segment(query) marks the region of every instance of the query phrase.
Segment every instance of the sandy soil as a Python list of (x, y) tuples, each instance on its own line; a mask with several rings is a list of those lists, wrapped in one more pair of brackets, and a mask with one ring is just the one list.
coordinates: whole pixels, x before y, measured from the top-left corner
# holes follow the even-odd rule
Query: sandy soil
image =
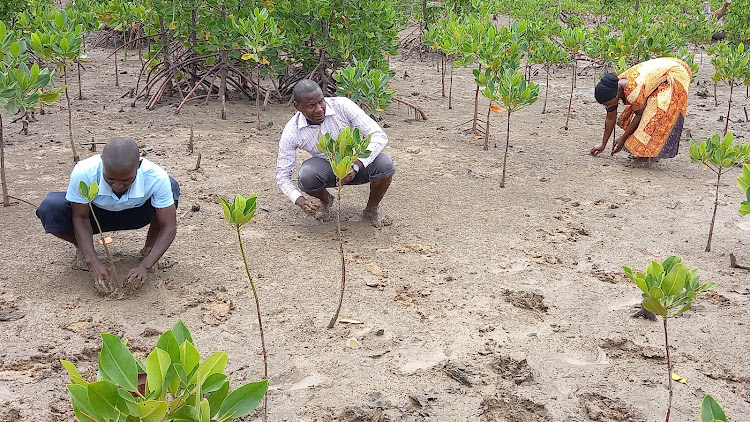
[[(667, 374), (662, 323), (630, 317), (640, 299), (639, 290), (622, 276), (621, 265), (643, 268), (650, 261), (676, 254), (719, 287), (698, 299), (690, 312), (670, 323), (674, 371), (688, 379), (689, 385), (675, 384), (673, 421), (696, 421), (701, 398), (709, 392), (722, 403), (732, 421), (750, 420), (750, 372), (748, 368), (750, 273), (729, 268), (729, 253), (750, 266), (750, 221), (736, 213), (742, 196), (735, 184), (736, 170), (722, 181), (712, 253), (704, 253), (716, 179), (690, 161), (685, 139), (678, 157), (646, 168), (631, 168), (625, 155), (592, 157), (587, 152), (601, 137), (604, 113), (592, 97), (595, 76), (589, 73), (579, 79), (569, 131), (563, 130), (570, 83), (570, 68), (554, 72), (547, 114), (541, 114), (542, 101), (512, 116), (507, 188), (499, 188), (506, 119), (493, 114), (490, 141), (502, 144), (485, 152), (467, 130), (473, 104), (473, 80), (468, 69), (455, 70), (452, 111), (440, 92), (440, 78), (431, 59), (392, 59), (394, 90), (427, 111), (428, 121), (416, 121), (394, 105), (384, 115), (389, 153), (399, 169), (382, 207), (396, 222), (379, 230), (360, 220), (368, 187), (345, 188), (343, 208), (349, 286), (341, 316), (364, 321), (364, 325), (325, 327), (337, 303), (339, 272), (335, 223), (321, 223), (304, 216), (275, 186), (274, 173), (278, 136), (294, 109), (275, 103), (262, 116), (262, 131), (255, 128), (254, 104), (237, 97), (229, 103), (228, 120), (221, 121), (217, 102), (190, 106), (177, 116), (172, 102), (150, 112), (122, 97), (136, 82), (138, 62), (133, 56), (121, 63), (120, 88), (114, 88), (113, 67), (104, 50), (94, 49), (84, 77), (84, 100), (73, 100), (75, 138), (82, 142), (126, 135), (139, 140), (147, 157), (165, 167), (182, 185), (177, 238), (167, 254), (178, 264), (152, 274), (147, 285), (120, 301), (97, 296), (86, 273), (70, 269), (74, 248), (44, 233), (31, 206), (21, 203), (0, 210), (0, 420), (57, 421), (73, 420), (60, 359), (75, 361), (84, 374), (95, 371), (101, 331), (125, 337), (139, 358), (152, 349), (158, 334), (183, 318), (204, 354), (228, 349), (230, 378), (235, 384), (261, 378), (262, 363), (255, 310), (234, 235), (223, 219), (218, 196), (258, 193), (259, 215), (243, 231), (252, 271), (258, 281), (270, 360), (270, 421), (653, 421), (663, 418), (667, 401)], [(11, 194), (38, 205), (49, 190), (65, 190), (72, 164), (67, 143), (64, 102), (58, 102), (30, 128), (30, 136), (17, 135), (21, 125), (5, 123), (6, 157)], [(715, 107), (707, 59), (697, 86), (693, 84), (684, 137), (704, 138), (724, 129), (718, 117), (726, 112), (728, 88), (719, 86), (719, 105)], [(136, 262), (146, 230), (116, 233), (113, 247), (122, 274)], [(741, 109), (750, 103), (738, 89), (730, 128), (746, 142), (750, 131)], [(195, 153), (186, 151), (191, 124), (195, 132)], [(198, 153), (202, 155), (201, 170), (193, 171)], [(352, 337), (362, 346), (347, 347)], [(695, 94), (707, 89), (707, 99)]]

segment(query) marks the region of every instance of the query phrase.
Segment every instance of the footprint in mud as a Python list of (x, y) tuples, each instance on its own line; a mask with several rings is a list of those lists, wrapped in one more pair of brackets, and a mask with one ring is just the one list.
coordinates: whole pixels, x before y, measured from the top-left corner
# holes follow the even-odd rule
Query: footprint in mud
[(701, 300), (703, 300), (713, 305), (721, 307), (726, 307), (730, 306), (730, 300), (726, 297), (718, 293), (714, 290), (712, 290), (703, 295), (700, 296)]
[(635, 409), (618, 399), (614, 399), (603, 396), (597, 393), (585, 393), (578, 396), (583, 410), (583, 414), (590, 420), (600, 422), (647, 422)]
[(393, 418), (385, 414), (382, 410), (376, 409), (365, 409), (358, 407), (351, 406), (346, 408), (342, 411), (337, 411), (333, 409), (318, 407), (312, 407), (305, 411), (305, 415), (313, 418), (312, 420), (323, 422), (395, 422), (402, 419)]
[(509, 357), (501, 356), (494, 360), (491, 365), (493, 370), (504, 379), (512, 381), (517, 385), (527, 385), (533, 383), (534, 377), (530, 367), (525, 358), (519, 361)]
[(504, 290), (503, 295), (506, 301), (519, 308), (535, 311), (541, 313), (547, 313), (548, 308), (544, 303), (544, 296), (532, 292), (518, 291)]
[(642, 358), (651, 359), (665, 359), (665, 350), (656, 347), (636, 345), (632, 340), (626, 338), (618, 337), (619, 338), (607, 339), (600, 344), (600, 348), (605, 351), (608, 357), (619, 359), (638, 359)]
[(629, 279), (621, 272), (617, 272), (607, 271), (600, 268), (595, 264), (592, 265), (591, 275), (595, 277), (601, 281), (614, 284), (623, 283), (628, 283)]
[(544, 405), (539, 404), (527, 399), (511, 394), (503, 394), (505, 395), (490, 397), (485, 397), (480, 404), (480, 421), (485, 422), (547, 422), (552, 420), (552, 416)]
[(0, 321), (13, 321), (18, 320), (25, 317), (26, 312), (20, 309), (17, 303), (13, 299), (7, 300), (0, 298)]

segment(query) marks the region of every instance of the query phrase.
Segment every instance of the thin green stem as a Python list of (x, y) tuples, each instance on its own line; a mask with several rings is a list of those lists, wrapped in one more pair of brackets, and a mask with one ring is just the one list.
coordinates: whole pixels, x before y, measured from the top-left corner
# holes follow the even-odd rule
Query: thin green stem
[(663, 318), (665, 341), (666, 353), (668, 368), (669, 392), (668, 406), (666, 416), (665, 422), (669, 422), (671, 410), (673, 393), (672, 382), (672, 369), (669, 348), (668, 336), (667, 325), (667, 318)]
[(341, 199), (341, 182), (340, 178), (337, 182), (338, 191), (337, 189), (337, 229), (339, 240), (341, 263), (341, 276), (342, 274), (341, 283), (340, 296), (337, 309), (333, 317), (327, 327), (330, 329), (334, 327), (337, 320), (342, 306), (345, 289), (346, 276), (345, 259), (343, 244), (343, 235), (341, 229), (340, 221)]
[(103, 235), (102, 229), (94, 211), (93, 206), (91, 201), (89, 204), (90, 210), (99, 231), (101, 242), (104, 247), (107, 258), (110, 265), (112, 269), (114, 278), (116, 283), (118, 287), (121, 287), (119, 279), (117, 275), (115, 267), (114, 262), (108, 248), (107, 244)]
[[(246, 271), (247, 276), (251, 286), (256, 306), (260, 335), (263, 356), (264, 364), (264, 379), (268, 379), (268, 373), (267, 352), (265, 344), (264, 333), (262, 322), (259, 300), (255, 284), (250, 273), (248, 264), (241, 236), (241, 226), (236, 226), (237, 235), (241, 253)], [(264, 396), (264, 402), (263, 421), (267, 421), (267, 396)]]

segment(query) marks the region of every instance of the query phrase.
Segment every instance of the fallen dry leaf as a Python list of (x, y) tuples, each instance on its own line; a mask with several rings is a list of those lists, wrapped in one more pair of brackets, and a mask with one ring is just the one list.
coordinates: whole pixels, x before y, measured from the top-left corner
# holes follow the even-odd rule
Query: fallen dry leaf
[(108, 236), (103, 238), (98, 239), (98, 243), (101, 244), (109, 244), (113, 242), (114, 240), (111, 234)]
[(683, 384), (688, 385), (689, 385), (687, 379), (675, 373), (671, 373), (671, 375), (672, 379)]
[(355, 338), (349, 338), (347, 341), (347, 347), (354, 349), (361, 347), (361, 343)]
[(358, 320), (345, 318), (341, 318), (340, 320), (339, 318), (339, 323), (346, 324), (363, 324), (363, 322)]

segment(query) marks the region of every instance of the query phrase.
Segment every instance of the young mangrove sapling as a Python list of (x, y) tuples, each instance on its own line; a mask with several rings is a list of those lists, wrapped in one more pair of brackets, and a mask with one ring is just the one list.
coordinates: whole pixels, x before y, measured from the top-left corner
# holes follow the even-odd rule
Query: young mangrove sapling
[(93, 207), (93, 201), (98, 194), (98, 184), (95, 180), (88, 186), (83, 180), (79, 184), (79, 192), (88, 202), (90, 210), (98, 229), (100, 236), (100, 242), (104, 247), (108, 262), (109, 265), (112, 270), (112, 274), (114, 285), (109, 284), (104, 280), (96, 280), (97, 286), (96, 285), (97, 290), (106, 293), (114, 293), (117, 289), (122, 287), (117, 276), (115, 265), (105, 240), (103, 232)]
[(340, 131), (335, 139), (328, 133), (320, 135), (317, 147), (328, 159), (335, 175), (337, 180), (337, 193), (336, 197), (337, 205), (336, 219), (339, 242), (339, 248), (341, 259), (341, 281), (340, 296), (337, 308), (334, 315), (328, 325), (329, 329), (334, 327), (339, 315), (343, 301), (346, 277), (345, 257), (343, 247), (343, 236), (340, 223), (341, 197), (342, 180), (352, 172), (352, 164), (359, 158), (368, 158), (371, 152), (367, 150), (372, 136), (362, 137), (358, 128), (353, 129), (346, 127)]
[(507, 125), (506, 144), (503, 162), (503, 171), (500, 185), (501, 189), (505, 187), (505, 182), (507, 158), (509, 145), (510, 125), (511, 114), (532, 104), (538, 99), (539, 90), (539, 86), (533, 82), (526, 82), (523, 73), (509, 69), (505, 69), (499, 81), (498, 94), (499, 100), (505, 107), (507, 111)]
[(634, 273), (631, 268), (623, 266), (624, 271), (628, 278), (636, 284), (642, 291), (642, 304), (645, 309), (657, 315), (662, 317), (664, 330), (669, 386), (669, 396), (665, 422), (669, 421), (671, 410), (673, 392), (672, 385), (673, 376), (670, 355), (667, 325), (667, 320), (681, 315), (689, 309), (694, 299), (699, 293), (709, 291), (715, 287), (717, 283), (710, 283), (700, 284), (700, 277), (697, 273), (698, 269), (687, 269), (679, 257), (670, 256), (661, 263), (653, 261), (646, 266), (645, 273), (639, 271)]
[[(241, 228), (255, 216), (257, 194), (253, 194), (246, 198), (237, 193), (232, 204), (222, 197), (221, 202), (225, 218), (232, 228), (236, 231), (239, 245), (247, 276), (251, 286), (256, 306), (264, 365), (264, 374), (263, 379), (268, 381), (268, 375), (267, 352), (265, 345), (263, 328), (259, 300), (256, 287), (250, 272), (241, 235)], [(263, 420), (267, 421), (267, 400), (264, 399), (264, 405)]]
[(712, 217), (705, 252), (711, 251), (711, 243), (718, 203), (718, 199), (721, 176), (723, 172), (737, 164), (741, 165), (750, 160), (750, 144), (733, 144), (733, 133), (729, 132), (722, 138), (717, 134), (711, 138), (698, 144), (692, 141), (690, 145), (690, 152), (692, 161), (696, 163), (700, 163), (704, 164), (704, 170), (707, 168), (714, 172), (717, 176), (716, 190)]

